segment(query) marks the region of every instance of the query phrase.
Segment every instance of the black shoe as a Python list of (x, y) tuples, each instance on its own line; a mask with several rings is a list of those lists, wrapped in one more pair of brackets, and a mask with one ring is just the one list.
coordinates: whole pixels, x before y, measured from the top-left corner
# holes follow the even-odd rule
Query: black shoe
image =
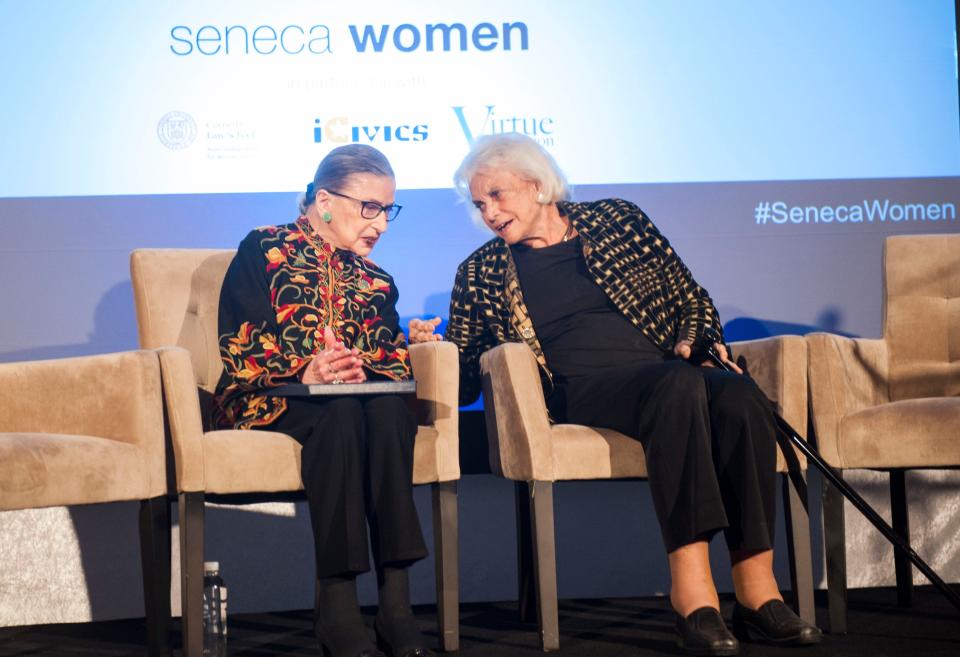
[(371, 646), (351, 649), (344, 646), (349, 645), (356, 645), (355, 637), (351, 640), (344, 640), (355, 628), (348, 626), (336, 626), (332, 628), (325, 628), (315, 621), (314, 629), (324, 657), (386, 657), (383, 652)]
[(322, 649), (324, 657), (385, 657), (375, 646), (365, 625), (357, 599), (356, 575), (348, 574), (317, 578), (316, 606), (314, 618), (314, 631)]
[(396, 634), (395, 640), (400, 644), (395, 647), (382, 627), (379, 614), (374, 622), (378, 649), (382, 650), (386, 657), (435, 657), (434, 653), (420, 644), (423, 640), (414, 618), (410, 617), (409, 622), (413, 625), (401, 629)]
[[(353, 657), (387, 657), (379, 650), (369, 649), (371, 650), (365, 650), (358, 654)], [(322, 649), (324, 657), (331, 657), (332, 654), (326, 646), (326, 645), (321, 644)]]
[(732, 617), (734, 633), (739, 639), (747, 641), (752, 640), (771, 644), (789, 646), (812, 645), (822, 641), (822, 631), (817, 627), (805, 621), (798, 616), (781, 600), (774, 599), (765, 603), (754, 611), (736, 602)]
[[(386, 654), (386, 657), (435, 657), (434, 653), (428, 649), (423, 647), (418, 647), (412, 648), (401, 653), (395, 653), (390, 649), (389, 644), (378, 642), (378, 646), (381, 646)], [(379, 655), (384, 654), (379, 651), (375, 654)]]
[(718, 610), (711, 607), (702, 607), (692, 612), (685, 618), (678, 614), (676, 626), (680, 637), (678, 643), (681, 649), (687, 654), (701, 656), (720, 657), (737, 655), (739, 651), (739, 642), (728, 630)]
[[(378, 649), (364, 649), (359, 653), (350, 657), (386, 657), (386, 655)], [(324, 657), (334, 657), (334, 655), (328, 646), (321, 641), (320, 646)]]

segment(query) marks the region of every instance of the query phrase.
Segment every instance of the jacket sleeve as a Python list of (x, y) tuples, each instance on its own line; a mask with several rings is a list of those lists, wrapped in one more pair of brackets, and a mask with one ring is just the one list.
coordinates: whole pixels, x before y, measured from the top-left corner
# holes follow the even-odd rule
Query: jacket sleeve
[(360, 350), (360, 357), (369, 373), (373, 374), (372, 379), (400, 380), (409, 378), (411, 374), (406, 338), (400, 329), (399, 316), (396, 307), (399, 295), (398, 291), (391, 278), (390, 287), (377, 318), (367, 326), (358, 336), (353, 346)]
[(668, 241), (644, 212), (637, 207), (633, 206), (642, 233), (652, 239), (661, 262), (665, 281), (669, 289), (668, 301), (674, 308), (668, 309), (675, 313), (675, 324), (674, 343), (685, 340), (695, 343), (708, 327), (712, 327), (723, 342), (723, 333), (719, 315), (708, 292), (698, 284), (685, 264)]
[(476, 302), (469, 284), (472, 267), (469, 261), (461, 264), (457, 272), (451, 297), (448, 322), (445, 332), (445, 339), (458, 347), (459, 354), (460, 380), (459, 402), (462, 406), (472, 403), (479, 397), (481, 387), (480, 372), (480, 355), (496, 343), (480, 315), (480, 304)]
[(219, 346), (225, 377), (222, 383), (227, 395), (258, 390), (296, 381), (300, 370), (308, 361), (296, 353), (284, 353), (279, 346), (277, 321), (271, 298), (271, 292), (266, 269), (267, 262), (260, 246), (261, 232), (253, 231), (241, 242), (236, 255), (229, 266), (221, 290), (218, 321)]

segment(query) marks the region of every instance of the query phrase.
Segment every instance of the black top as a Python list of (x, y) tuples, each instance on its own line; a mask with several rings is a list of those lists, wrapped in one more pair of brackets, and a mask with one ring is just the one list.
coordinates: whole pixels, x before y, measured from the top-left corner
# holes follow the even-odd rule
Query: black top
[(663, 359), (664, 353), (621, 313), (590, 275), (582, 251), (580, 239), (576, 238), (554, 245), (535, 249), (524, 245), (515, 245), (510, 247), (515, 262), (523, 296), (549, 367), (560, 382), (568, 378), (592, 374), (607, 368)]

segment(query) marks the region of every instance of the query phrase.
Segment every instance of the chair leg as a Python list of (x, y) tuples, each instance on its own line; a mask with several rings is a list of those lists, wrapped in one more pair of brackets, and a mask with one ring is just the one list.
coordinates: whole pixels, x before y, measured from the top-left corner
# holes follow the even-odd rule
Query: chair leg
[(518, 613), (520, 621), (524, 623), (534, 623), (537, 616), (536, 597), (534, 590), (533, 553), (531, 530), (532, 525), (530, 513), (530, 483), (523, 481), (515, 481), (516, 526), (517, 536)]
[(530, 484), (529, 506), (530, 505), (532, 545), (535, 556), (534, 565), (538, 613), (538, 623), (541, 651), (559, 650), (557, 574), (556, 563), (553, 500), (553, 482), (535, 481)]
[(433, 527), (436, 575), (437, 597), (438, 631), (440, 639), (440, 649), (447, 652), (459, 650), (459, 582), (458, 519), (458, 481), (432, 483)]
[(140, 501), (139, 525), (141, 560), (147, 633), (148, 653), (149, 657), (165, 657), (171, 654), (169, 637), (171, 616), (170, 595), (171, 573), (171, 535), (169, 502), (165, 495)]
[(824, 479), (822, 501), (824, 524), (824, 538), (828, 595), (829, 631), (835, 634), (845, 634), (847, 630), (847, 589), (845, 549), (844, 498), (837, 488)]
[(785, 474), (783, 478), (783, 495), (791, 582), (797, 614), (804, 620), (812, 624), (816, 624), (813, 590), (813, 582), (811, 544), (807, 498), (806, 476), (802, 471)]
[(180, 542), (182, 635), (183, 657), (201, 657), (203, 648), (202, 621), (204, 528), (204, 492), (199, 492), (179, 494), (179, 522)]
[[(910, 537), (909, 518), (906, 485), (906, 471), (902, 469), (890, 470), (889, 478), (893, 530), (909, 545)], [(898, 605), (902, 607), (911, 607), (913, 603), (913, 571), (909, 559), (898, 551), (894, 550), (895, 569)]]

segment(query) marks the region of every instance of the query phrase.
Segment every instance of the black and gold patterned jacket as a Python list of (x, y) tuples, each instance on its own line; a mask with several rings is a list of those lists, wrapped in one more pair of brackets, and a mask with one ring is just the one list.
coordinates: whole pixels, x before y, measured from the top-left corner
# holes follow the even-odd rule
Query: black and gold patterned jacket
[[(712, 326), (722, 338), (722, 329), (717, 312), (707, 292), (696, 283), (686, 266), (647, 216), (634, 204), (617, 198), (585, 203), (557, 202), (560, 212), (569, 218), (580, 237), (588, 270), (593, 278), (620, 311), (657, 346), (667, 353), (682, 339), (696, 341), (706, 327)], [(461, 380), (460, 401), (465, 404), (475, 401), (480, 389), (479, 358), (485, 350), (506, 342), (525, 342), (536, 355), (547, 392), (552, 385), (552, 377), (523, 298), (516, 269), (508, 245), (500, 238), (494, 238), (479, 248), (459, 265), (454, 285), (445, 338), (459, 347)]]
[(286, 398), (264, 394), (269, 388), (298, 381), (300, 371), (323, 346), (323, 328), (329, 325), (348, 348), (357, 348), (369, 378), (404, 379), (411, 375), (405, 336), (399, 331), (399, 318), (395, 308), (398, 295), (392, 277), (369, 260), (323, 242), (303, 216), (294, 223), (255, 229), (243, 240), (226, 274), (220, 296), (218, 334), (224, 370), (217, 387), (215, 421), (219, 427), (244, 429), (273, 423), (287, 409)]

